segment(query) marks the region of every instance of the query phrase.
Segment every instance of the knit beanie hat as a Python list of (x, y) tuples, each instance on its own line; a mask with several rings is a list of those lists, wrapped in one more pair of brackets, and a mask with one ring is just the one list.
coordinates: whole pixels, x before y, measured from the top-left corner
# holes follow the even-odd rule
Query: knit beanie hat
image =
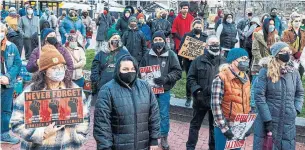
[(226, 58), (227, 63), (231, 63), (235, 60), (241, 57), (245, 56), (249, 57), (247, 51), (245, 49), (241, 48), (234, 48), (230, 50), (227, 56), (227, 60)]
[(140, 19), (142, 16), (144, 19), (144, 14), (143, 13), (139, 13), (137, 17), (137, 19)]
[(119, 32), (113, 28), (110, 28), (107, 32), (107, 40), (109, 40), (112, 36), (117, 35), (119, 35)]
[(44, 41), (46, 39), (47, 35), (53, 32), (55, 32), (55, 30), (51, 28), (46, 28), (42, 30), (41, 35), (41, 40)]
[(137, 18), (133, 16), (129, 18), (128, 23), (129, 24), (132, 22), (136, 22), (137, 24)]
[(158, 31), (154, 33), (152, 39), (154, 39), (156, 37), (161, 37), (166, 43), (166, 38), (164, 32), (162, 31)]
[(274, 58), (283, 48), (288, 47), (290, 46), (286, 43), (284, 42), (277, 42), (273, 44), (270, 48), (271, 53)]
[(40, 56), (38, 64), (39, 64), (39, 71), (42, 71), (47, 69), (53, 66), (60, 64), (66, 64), (64, 57), (60, 54), (58, 50), (52, 45), (46, 44), (48, 45), (43, 46), (40, 53)]

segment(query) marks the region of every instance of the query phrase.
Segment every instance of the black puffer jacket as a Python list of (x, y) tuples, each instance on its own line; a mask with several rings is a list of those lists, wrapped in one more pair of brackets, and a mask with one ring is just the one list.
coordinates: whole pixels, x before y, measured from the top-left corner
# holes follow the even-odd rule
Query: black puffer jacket
[(153, 22), (152, 27), (152, 34), (153, 34), (158, 31), (163, 31), (166, 37), (168, 37), (171, 33), (171, 24), (168, 20), (164, 19), (160, 18), (162, 19), (158, 19)]
[(138, 28), (136, 29), (130, 29), (125, 32), (122, 38), (123, 45), (126, 47), (131, 55), (131, 56), (135, 57), (138, 62), (140, 62), (144, 54), (146, 53), (147, 49), (145, 37), (142, 31), (141, 32)]
[[(119, 74), (120, 63), (122, 59), (129, 56), (122, 56), (117, 62), (115, 70), (114, 79), (103, 86), (99, 92), (94, 114), (94, 125), (93, 134), (96, 141), (98, 150), (148, 150), (150, 145), (158, 145), (158, 141), (160, 130), (160, 122), (158, 105), (154, 94), (148, 84), (148, 83), (140, 79), (136, 79), (128, 86), (120, 79)], [(137, 71), (139, 67), (135, 66)], [(134, 65), (136, 63), (133, 58)]]
[[(202, 55), (196, 58), (192, 63), (188, 73), (187, 80), (188, 85), (191, 89), (191, 91), (195, 97), (193, 105), (194, 108), (209, 108), (210, 106), (211, 92), (212, 82), (216, 75), (218, 74), (220, 65), (225, 63), (225, 59), (220, 56), (213, 56), (207, 52), (207, 54)], [(196, 99), (196, 95), (198, 90), (201, 90), (203, 94), (204, 100), (202, 101)]]

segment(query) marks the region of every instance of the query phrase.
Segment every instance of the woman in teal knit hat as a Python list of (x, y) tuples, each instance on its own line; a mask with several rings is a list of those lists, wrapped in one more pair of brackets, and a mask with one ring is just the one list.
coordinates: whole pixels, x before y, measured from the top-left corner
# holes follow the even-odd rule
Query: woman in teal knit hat
[(124, 10), (123, 15), (117, 22), (115, 29), (120, 32), (121, 37), (124, 33), (126, 31), (129, 29), (128, 26), (128, 22), (129, 18), (133, 15), (134, 11), (134, 9), (130, 6), (126, 6)]

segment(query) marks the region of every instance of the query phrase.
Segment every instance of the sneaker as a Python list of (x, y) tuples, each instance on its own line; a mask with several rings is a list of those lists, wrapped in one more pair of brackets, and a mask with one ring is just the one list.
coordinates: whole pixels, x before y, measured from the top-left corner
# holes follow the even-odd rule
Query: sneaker
[(192, 99), (190, 98), (192, 97), (187, 97), (187, 99), (185, 105), (186, 107), (190, 107)]
[(5, 144), (3, 143), (10, 144), (17, 144), (21, 141), (19, 139), (13, 136), (11, 136), (8, 132), (1, 135), (1, 143), (2, 143)]
[(169, 144), (168, 146), (167, 136), (163, 137), (161, 137), (161, 145), (163, 150), (169, 150)]

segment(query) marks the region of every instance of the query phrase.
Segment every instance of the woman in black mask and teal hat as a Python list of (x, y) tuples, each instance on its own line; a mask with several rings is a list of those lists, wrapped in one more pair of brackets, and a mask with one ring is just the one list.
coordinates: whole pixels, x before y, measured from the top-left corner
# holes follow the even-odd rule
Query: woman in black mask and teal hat
[(94, 114), (94, 125), (93, 134), (97, 144), (97, 149), (115, 149), (134, 150), (143, 149), (158, 150), (158, 141), (160, 130), (160, 123), (159, 110), (157, 100), (150, 86), (144, 81), (140, 79), (137, 79), (138, 70), (137, 62), (131, 55), (125, 55), (120, 57), (116, 65), (113, 79), (103, 86), (99, 92)]
[[(207, 38), (208, 38), (207, 34), (203, 33), (204, 26), (203, 22), (204, 21), (199, 18), (196, 18), (193, 22), (191, 28), (192, 26), (192, 31), (188, 33), (185, 34), (182, 39), (180, 45), (180, 50), (184, 42), (186, 37), (188, 36), (197, 40), (204, 42), (206, 42)], [(187, 100), (185, 104), (185, 106), (189, 107), (191, 103), (191, 96), (192, 96), (190, 88), (187, 85), (186, 88), (186, 94)], [(189, 69), (192, 62), (192, 60), (185, 58), (183, 60), (183, 66), (186, 73), (188, 74)]]

